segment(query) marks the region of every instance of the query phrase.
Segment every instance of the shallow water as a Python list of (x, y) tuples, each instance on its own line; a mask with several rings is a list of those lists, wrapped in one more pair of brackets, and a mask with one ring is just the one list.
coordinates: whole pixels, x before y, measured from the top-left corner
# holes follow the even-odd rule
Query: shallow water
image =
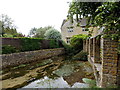
[(81, 79), (85, 78), (94, 79), (93, 71), (89, 63), (90, 62), (85, 62), (77, 60), (65, 60), (64, 56), (58, 56), (60, 57), (55, 57), (41, 61), (31, 63), (24, 65), (20, 66), (22, 65), (16, 67), (12, 67), (11, 69), (6, 70), (2, 76), (3, 87), (8, 88), (18, 88), (23, 87), (20, 89), (25, 88), (82, 88), (89, 87), (89, 83), (83, 83), (85, 82)]
[(63, 78), (64, 77), (60, 77), (58, 78), (52, 79), (46, 76), (44, 78), (37, 80), (22, 88), (88, 88), (89, 86), (89, 84), (81, 83), (77, 82), (73, 84), (75, 85), (70, 86)]
[[(46, 76), (45, 76), (38, 80), (36, 80), (29, 84), (23, 87), (24, 88), (89, 88), (89, 84), (84, 83), (84, 82), (81, 80), (87, 76), (85, 76), (87, 71), (87, 74), (92, 73), (93, 73), (92, 69), (91, 68), (88, 64), (88, 61), (87, 63), (85, 62), (79, 61), (75, 61), (65, 60), (67, 61), (62, 61), (62, 64), (59, 66), (60, 67), (48, 74), (50, 75)], [(51, 77), (52, 75), (52, 79)]]

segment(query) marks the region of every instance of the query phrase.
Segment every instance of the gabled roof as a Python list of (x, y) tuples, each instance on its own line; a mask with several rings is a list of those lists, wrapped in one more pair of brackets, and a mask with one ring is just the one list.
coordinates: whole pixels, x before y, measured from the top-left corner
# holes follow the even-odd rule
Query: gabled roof
[[(81, 20), (80, 18), (78, 22), (75, 18), (73, 21), (73, 23), (79, 23), (81, 27), (82, 26), (86, 26), (87, 24), (87, 19), (83, 18)], [(65, 19), (64, 19), (62, 23), (61, 27), (68, 21), (70, 21)]]
[(67, 20), (65, 18), (62, 23), (61, 27), (64, 25)]

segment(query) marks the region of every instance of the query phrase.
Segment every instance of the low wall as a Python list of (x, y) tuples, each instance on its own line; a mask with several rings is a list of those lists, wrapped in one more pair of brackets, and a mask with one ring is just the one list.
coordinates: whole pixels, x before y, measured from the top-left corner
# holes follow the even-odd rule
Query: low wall
[(15, 66), (21, 64), (32, 62), (38, 60), (40, 60), (48, 58), (54, 56), (61, 55), (65, 53), (64, 50), (64, 48), (58, 48), (54, 49), (46, 49), (34, 51), (24, 52), (10, 54), (6, 54), (0, 55), (1, 58), (2, 56), (2, 64), (0, 64), (1, 65), (0, 68), (4, 68), (12, 66)]

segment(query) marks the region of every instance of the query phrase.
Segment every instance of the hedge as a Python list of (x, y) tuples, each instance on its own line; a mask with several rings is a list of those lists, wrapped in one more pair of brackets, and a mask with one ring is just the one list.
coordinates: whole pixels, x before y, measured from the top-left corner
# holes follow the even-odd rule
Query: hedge
[(37, 50), (41, 49), (41, 40), (43, 39), (31, 38), (19, 38), (21, 41), (21, 51), (30, 51)]
[(20, 49), (16, 49), (14, 46), (10, 45), (3, 45), (2, 48), (2, 54), (5, 54), (18, 52), (31, 51), (43, 49), (42, 46), (42, 41), (47, 40), (45, 41), (50, 42), (48, 44), (48, 48), (46, 49), (58, 48), (62, 47), (58, 44), (61, 44), (59, 43), (60, 41), (59, 40), (55, 40), (51, 39), (49, 40), (38, 38), (31, 38), (24, 37), (20, 38), (17, 39), (20, 39)]

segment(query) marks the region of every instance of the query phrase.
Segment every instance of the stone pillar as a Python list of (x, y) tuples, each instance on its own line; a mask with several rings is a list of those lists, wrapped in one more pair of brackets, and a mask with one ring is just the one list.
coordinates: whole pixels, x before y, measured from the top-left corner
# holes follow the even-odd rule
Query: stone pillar
[(86, 52), (90, 52), (88, 50), (89, 44), (89, 40), (87, 38), (86, 43)]
[(83, 40), (83, 51), (86, 52), (86, 40)]
[(89, 56), (92, 57), (93, 57), (93, 39), (89, 39)]
[(98, 64), (102, 63), (100, 61), (100, 38), (95, 37), (94, 39), (93, 37), (93, 51), (94, 63), (100, 63)]
[(101, 38), (101, 52), (102, 66), (101, 82), (101, 85), (99, 86), (104, 87), (108, 87), (116, 85), (117, 81), (117, 68), (118, 56), (117, 52), (118, 42), (117, 41), (106, 38)]

